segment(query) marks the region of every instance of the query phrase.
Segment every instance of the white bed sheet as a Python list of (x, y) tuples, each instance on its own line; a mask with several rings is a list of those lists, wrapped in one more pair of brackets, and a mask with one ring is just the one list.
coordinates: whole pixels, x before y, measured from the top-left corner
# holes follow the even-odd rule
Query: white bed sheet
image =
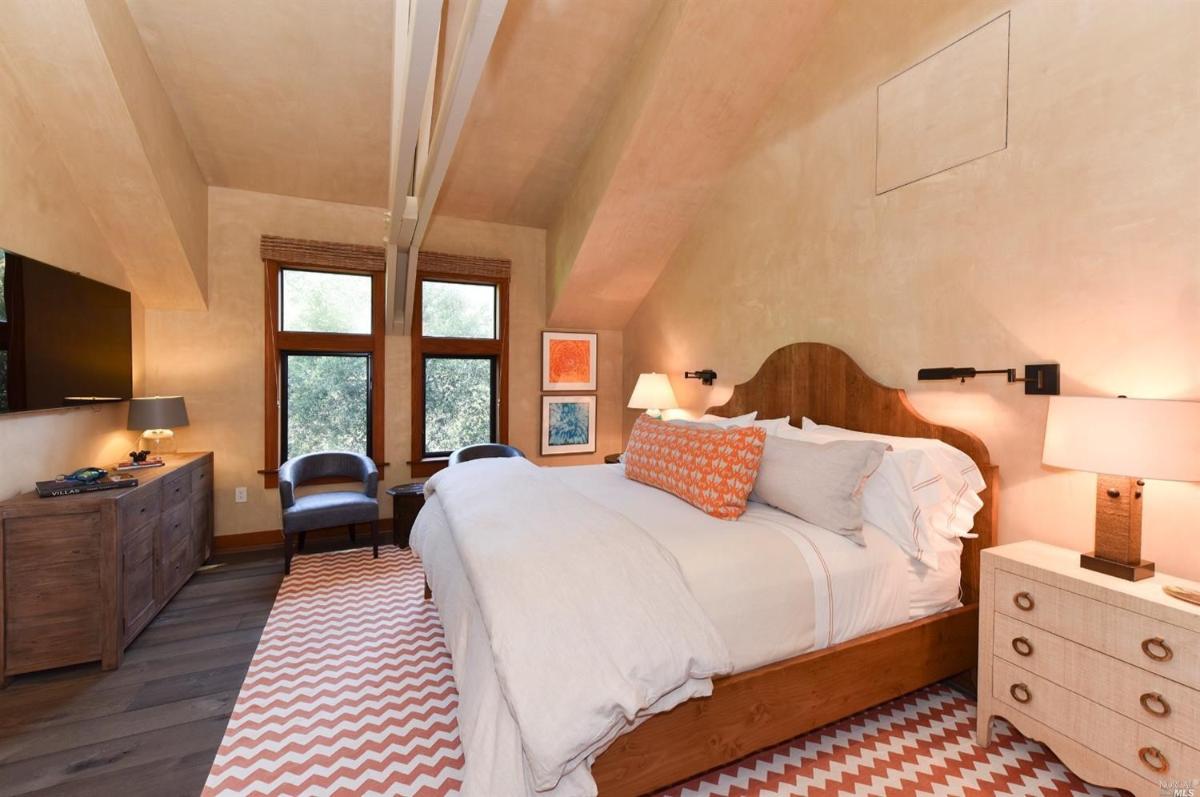
[[(945, 571), (932, 571), (909, 557), (882, 532), (870, 526), (864, 527), (865, 548), (777, 509), (753, 502), (737, 522), (713, 519), (669, 493), (625, 478), (620, 464), (554, 468), (554, 473), (567, 485), (637, 524), (675, 556), (694, 595), (724, 638), (739, 672), (828, 646), (958, 605), (959, 566), (956, 558)], [(806, 568), (811, 577), (812, 597), (797, 594), (803, 584), (793, 580), (798, 568)], [(816, 622), (811, 638), (803, 632), (807, 622), (798, 613), (815, 610)]]

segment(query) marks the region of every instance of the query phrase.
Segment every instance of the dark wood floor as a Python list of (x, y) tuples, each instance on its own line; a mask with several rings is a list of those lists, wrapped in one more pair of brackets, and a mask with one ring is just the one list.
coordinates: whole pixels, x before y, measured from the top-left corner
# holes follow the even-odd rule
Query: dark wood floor
[(127, 650), (121, 669), (103, 673), (96, 664), (18, 676), (0, 694), (0, 795), (104, 795), (169, 797), (200, 794), (283, 575), (281, 551), (226, 554), (213, 560), (223, 566), (197, 573)]

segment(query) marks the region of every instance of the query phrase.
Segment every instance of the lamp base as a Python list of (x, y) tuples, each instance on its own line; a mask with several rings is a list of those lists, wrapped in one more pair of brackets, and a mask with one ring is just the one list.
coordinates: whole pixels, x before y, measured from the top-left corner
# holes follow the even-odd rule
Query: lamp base
[(1155, 564), (1147, 560), (1141, 560), (1134, 565), (1097, 556), (1094, 552), (1088, 552), (1080, 555), (1080, 564), (1082, 568), (1130, 581), (1138, 581), (1155, 576)]

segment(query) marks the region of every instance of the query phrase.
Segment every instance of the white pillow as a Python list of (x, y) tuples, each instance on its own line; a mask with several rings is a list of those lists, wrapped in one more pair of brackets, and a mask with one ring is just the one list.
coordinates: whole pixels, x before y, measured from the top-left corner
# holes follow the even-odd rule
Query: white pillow
[(940, 440), (932, 439), (874, 434), (819, 424), (806, 417), (802, 417), (802, 429), (845, 439), (870, 439), (888, 443), (896, 450), (918, 450), (926, 452), (933, 460), (936, 469), (956, 491), (958, 485), (965, 481), (971, 490), (981, 493), (987, 486), (974, 460), (962, 451)]
[(766, 439), (755, 484), (750, 499), (773, 506), (815, 525), (841, 535), (864, 548), (862, 498), (865, 486), (882, 461), (887, 445), (877, 441), (832, 441), (825, 443), (788, 439), (781, 436), (770, 436)]
[(755, 419), (753, 423), (757, 427), (762, 428), (767, 431), (768, 436), (774, 436), (778, 435), (781, 429), (789, 424), (790, 416), (783, 416), (785, 417), (774, 419)]
[(695, 422), (710, 424), (719, 428), (749, 427), (753, 425), (757, 415), (757, 411), (746, 414), (730, 418), (707, 414), (704, 415), (694, 421)]
[[(959, 549), (959, 538), (968, 535), (976, 513), (983, 503), (964, 481), (954, 493), (947, 490), (946, 479), (942, 478), (934, 458), (920, 446), (897, 449), (893, 443), (893, 450), (886, 453), (880, 466), (869, 480), (863, 492), (862, 509), (864, 520), (883, 531), (908, 555), (935, 570), (939, 568), (939, 553)], [(910, 441), (914, 438), (893, 438), (825, 427), (835, 433), (801, 430), (788, 426), (781, 430), (781, 436), (815, 442), (827, 442), (840, 439), (864, 439)]]

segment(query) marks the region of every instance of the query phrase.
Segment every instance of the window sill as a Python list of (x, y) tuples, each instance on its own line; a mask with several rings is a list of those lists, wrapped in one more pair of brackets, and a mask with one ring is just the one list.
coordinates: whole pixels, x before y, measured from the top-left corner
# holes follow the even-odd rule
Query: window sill
[(448, 457), (433, 457), (409, 462), (412, 477), (428, 477), (439, 471), (448, 465)]

